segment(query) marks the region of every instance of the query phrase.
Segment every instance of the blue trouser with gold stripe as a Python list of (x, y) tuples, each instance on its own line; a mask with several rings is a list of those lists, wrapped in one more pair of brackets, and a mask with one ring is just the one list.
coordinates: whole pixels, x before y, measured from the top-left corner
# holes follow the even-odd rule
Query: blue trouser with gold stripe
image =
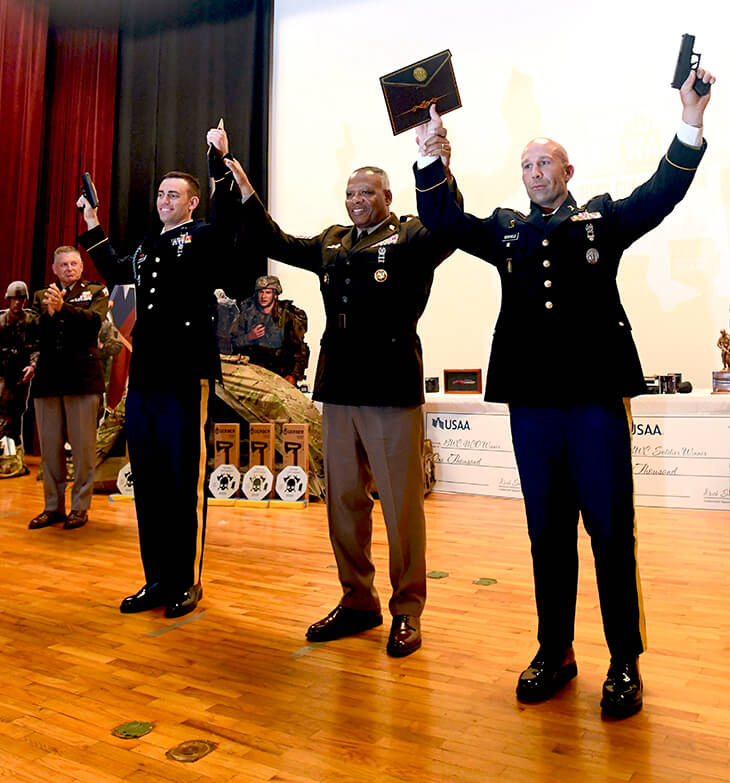
[(531, 546), (538, 620), (538, 639), (541, 645), (552, 648), (566, 648), (573, 642), (578, 572), (577, 532), (579, 511), (591, 540), (605, 635), (612, 657), (626, 659), (639, 655), (645, 648), (645, 629), (637, 563), (631, 449), (631, 417), (628, 402), (619, 399), (612, 403), (600, 404), (594, 403), (560, 407), (542, 407), (510, 404), (510, 416), (513, 442), (525, 503)]
[(129, 390), (126, 402), (126, 427), (139, 532), (140, 549), (147, 584), (158, 582), (172, 594), (183, 591), (200, 581), (207, 506), (205, 487), (209, 395), (210, 383), (206, 380), (179, 382), (174, 390), (161, 391)]

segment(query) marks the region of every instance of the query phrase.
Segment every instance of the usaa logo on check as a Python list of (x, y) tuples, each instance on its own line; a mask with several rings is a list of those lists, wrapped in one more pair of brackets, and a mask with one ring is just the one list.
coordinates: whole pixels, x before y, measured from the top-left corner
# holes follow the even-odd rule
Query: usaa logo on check
[(435, 428), (445, 430), (471, 430), (470, 425), (468, 420), (453, 418), (432, 417), (432, 426)]

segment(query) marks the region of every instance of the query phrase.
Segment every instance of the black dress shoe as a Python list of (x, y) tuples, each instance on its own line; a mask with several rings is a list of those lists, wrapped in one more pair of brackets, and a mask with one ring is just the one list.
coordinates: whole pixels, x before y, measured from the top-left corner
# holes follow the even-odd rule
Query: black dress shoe
[(144, 611), (167, 604), (166, 594), (159, 582), (145, 584), (136, 594), (127, 597), (121, 602), (120, 609), (121, 613), (135, 613)]
[(381, 612), (375, 610), (358, 610), (339, 605), (322, 620), (311, 625), (306, 632), (307, 641), (318, 642), (330, 641), (358, 633), (382, 625), (383, 620)]
[(404, 657), (414, 652), (421, 647), (422, 642), (420, 628), (420, 618), (412, 615), (394, 615), (386, 649), (388, 655), (395, 657)]
[(202, 585), (199, 583), (192, 586), (183, 592), (177, 595), (174, 599), (167, 602), (166, 617), (171, 618), (180, 617), (193, 611), (196, 607), (203, 594)]
[(65, 523), (67, 518), (65, 512), (55, 511), (50, 511), (44, 510), (43, 512), (31, 520), (28, 526), (29, 529), (38, 529), (60, 523)]
[(573, 647), (558, 651), (550, 651), (541, 647), (529, 667), (520, 674), (516, 690), (518, 700), (527, 703), (536, 703), (550, 698), (568, 682), (577, 675), (577, 668)]
[(64, 529), (74, 529), (82, 526), (86, 524), (88, 520), (88, 513), (84, 510), (72, 510), (64, 522)]
[(643, 703), (643, 683), (638, 668), (638, 660), (634, 658), (629, 660), (616, 660), (612, 659), (603, 688), (601, 707), (605, 716), (617, 719), (622, 719), (630, 716), (641, 710)]

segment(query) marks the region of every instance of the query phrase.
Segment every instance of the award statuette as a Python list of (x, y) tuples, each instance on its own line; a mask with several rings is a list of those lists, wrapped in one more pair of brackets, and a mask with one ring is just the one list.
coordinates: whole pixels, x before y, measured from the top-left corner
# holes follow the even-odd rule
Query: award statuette
[(437, 54), (381, 77), (380, 81), (388, 110), (393, 133), (397, 135), (409, 129), (427, 122), (430, 118), (429, 107), (433, 102), (440, 116), (462, 106), (451, 62), (451, 51), (445, 50)]
[(720, 338), (718, 339), (717, 346), (721, 352), (721, 358), (723, 369), (719, 371), (713, 371), (713, 393), (730, 393), (730, 335), (725, 329), (721, 329)]

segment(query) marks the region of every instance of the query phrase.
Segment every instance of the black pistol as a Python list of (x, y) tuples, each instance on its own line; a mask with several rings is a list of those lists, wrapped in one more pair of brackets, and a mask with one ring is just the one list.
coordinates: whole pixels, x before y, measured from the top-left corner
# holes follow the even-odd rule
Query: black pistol
[(92, 208), (97, 208), (99, 204), (96, 189), (89, 173), (86, 172), (81, 175), (82, 190), (82, 194), (89, 203)]
[[(697, 71), (700, 62), (701, 54), (693, 52), (695, 36), (690, 34), (683, 34), (673, 80), (671, 84), (672, 87), (679, 89), (687, 78), (691, 69)], [(710, 85), (697, 78), (694, 84), (694, 89), (697, 94), (702, 96), (708, 93), (710, 89)]]

